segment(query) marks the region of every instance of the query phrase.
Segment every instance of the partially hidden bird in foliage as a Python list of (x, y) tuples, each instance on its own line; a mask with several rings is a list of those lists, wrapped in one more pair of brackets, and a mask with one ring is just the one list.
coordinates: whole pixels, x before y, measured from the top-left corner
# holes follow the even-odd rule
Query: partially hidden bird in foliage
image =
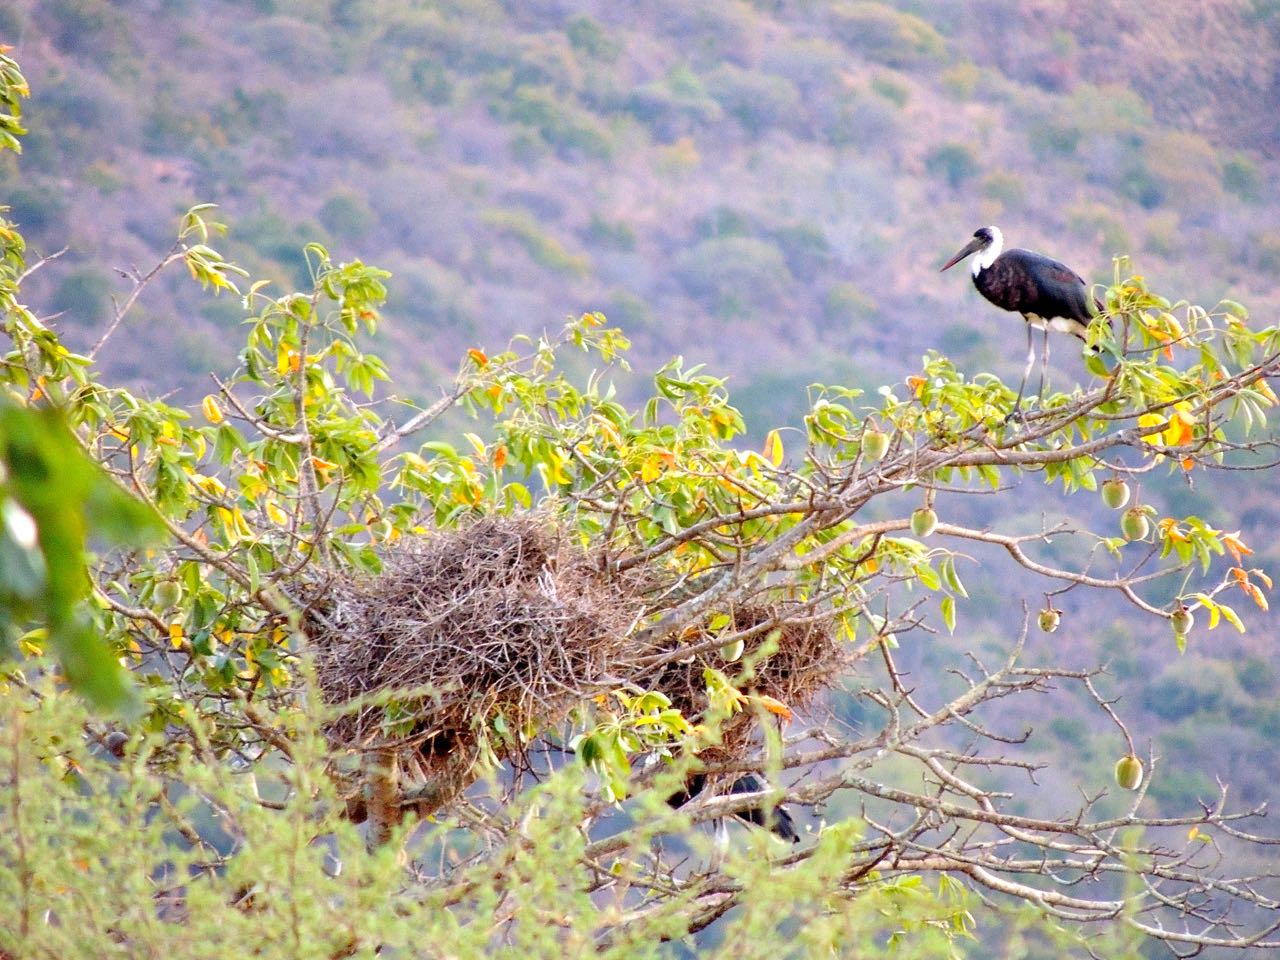
[[(737, 811), (732, 815), (743, 822), (767, 828), (781, 839), (797, 844), (801, 839), (794, 820), (784, 805), (778, 803), (768, 810), (763, 804)], [(683, 789), (667, 798), (668, 805), (679, 808), (702, 793), (707, 784), (707, 777), (700, 772), (690, 776)], [(746, 773), (735, 779), (727, 791), (729, 795), (753, 794), (771, 789), (770, 784), (761, 774)], [(721, 833), (720, 828), (723, 821), (717, 821), (717, 835)]]
[(1021, 313), (1027, 323), (1027, 360), (1017, 398), (1010, 416), (1019, 412), (1027, 380), (1035, 359), (1032, 328), (1044, 332), (1040, 386), (1042, 394), (1049, 351), (1048, 333), (1050, 329), (1070, 334), (1086, 342), (1090, 322), (1103, 308), (1090, 293), (1085, 280), (1065, 264), (1039, 253), (1017, 248), (1003, 250), (1003, 235), (995, 225), (977, 229), (969, 241), (940, 268), (944, 271), (975, 253), (971, 268), (974, 285), (986, 299), (1002, 309)]

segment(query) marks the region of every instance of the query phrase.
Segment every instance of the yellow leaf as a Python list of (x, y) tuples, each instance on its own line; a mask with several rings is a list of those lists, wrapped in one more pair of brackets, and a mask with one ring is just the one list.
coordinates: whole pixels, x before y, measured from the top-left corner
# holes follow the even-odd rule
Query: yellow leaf
[(297, 351), (281, 345), (277, 355), (277, 372), (281, 377), (291, 372), (296, 372), (301, 369), (301, 357)]
[(550, 474), (553, 482), (559, 484), (567, 484), (571, 482), (570, 477), (564, 472), (563, 468), (568, 459), (564, 453), (557, 449), (553, 449), (549, 455), (550, 465)]
[(1265, 379), (1259, 378), (1254, 385), (1258, 392), (1262, 394), (1270, 406), (1275, 406), (1280, 403), (1280, 400)]
[(234, 542), (238, 539), (238, 533), (236, 527), (234, 515), (231, 510), (225, 507), (217, 507), (216, 512), (225, 534), (229, 541)]
[(1169, 335), (1177, 339), (1181, 339), (1185, 336), (1185, 332), (1179, 320), (1172, 314), (1168, 312), (1164, 312), (1159, 316), (1162, 322)]
[(767, 435), (763, 451), (765, 457), (775, 466), (780, 466), (784, 457), (784, 453), (783, 444), (779, 434), (779, 430), (774, 429)]
[(1143, 441), (1152, 445), (1160, 445), (1162, 440), (1159, 432), (1147, 432), (1149, 428), (1166, 425), (1166, 418), (1156, 413), (1144, 413), (1138, 417), (1138, 427), (1144, 431)]
[(205, 416), (208, 421), (214, 424), (220, 424), (224, 419), (224, 415), (215, 397), (211, 395), (207, 395), (202, 402), (202, 409)]
[(641, 478), (646, 483), (650, 483), (655, 481), (662, 475), (662, 459), (655, 454), (651, 454), (643, 463), (641, 469)]
[(242, 475), (239, 482), (242, 495), (251, 502), (256, 502), (257, 498), (268, 491), (269, 487), (267, 483), (259, 477), (248, 475)]
[(610, 441), (615, 448), (621, 451), (624, 447), (623, 443), (613, 424), (603, 417), (597, 416), (593, 418), (597, 424), (601, 433)]
[(170, 624), (168, 630), (171, 646), (174, 649), (180, 649), (184, 638), (184, 633), (182, 625), (178, 621)]
[(288, 525), (288, 517), (282, 509), (273, 501), (268, 500), (264, 508), (267, 515), (270, 520), (277, 525), (283, 527)]

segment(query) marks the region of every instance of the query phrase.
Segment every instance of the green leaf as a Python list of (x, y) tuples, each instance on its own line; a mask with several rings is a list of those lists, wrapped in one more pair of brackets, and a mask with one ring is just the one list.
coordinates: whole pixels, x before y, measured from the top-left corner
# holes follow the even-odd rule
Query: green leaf
[[(36, 410), (0, 403), (0, 461), (5, 479), (0, 495), (14, 498), (36, 527), (36, 546), (44, 566), (42, 588), (24, 614), (47, 622), (52, 647), (71, 686), (100, 708), (117, 711), (133, 706), (129, 683), (113, 652), (87, 625), (78, 604), (89, 594), (84, 545), (88, 535), (97, 534), (116, 542), (136, 545), (156, 539), (164, 526), (154, 512), (120, 490), (101, 468), (88, 458), (55, 410)], [(0, 578), (0, 599), (10, 592), (8, 564)]]
[(1228, 299), (1224, 299), (1219, 302), (1220, 307), (1232, 315), (1242, 320), (1247, 320), (1249, 317), (1249, 313), (1246, 307), (1236, 301)]
[(940, 608), (944, 622), (947, 627), (949, 632), (954, 633), (956, 625), (956, 606), (954, 596), (946, 595), (940, 600)]
[(1224, 604), (1219, 604), (1218, 607), (1223, 617), (1237, 629), (1241, 633), (1245, 633), (1245, 627), (1239, 617), (1232, 608)]

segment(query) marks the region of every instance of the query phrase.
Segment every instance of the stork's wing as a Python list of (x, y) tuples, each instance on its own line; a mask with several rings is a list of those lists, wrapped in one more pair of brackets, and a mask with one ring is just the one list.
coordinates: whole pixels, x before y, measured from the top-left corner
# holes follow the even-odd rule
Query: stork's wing
[(1083, 286), (1087, 285), (1085, 280), (1081, 276), (1061, 262), (1057, 261), (1051, 261), (1050, 275), (1059, 282), (1066, 284), (1075, 283)]

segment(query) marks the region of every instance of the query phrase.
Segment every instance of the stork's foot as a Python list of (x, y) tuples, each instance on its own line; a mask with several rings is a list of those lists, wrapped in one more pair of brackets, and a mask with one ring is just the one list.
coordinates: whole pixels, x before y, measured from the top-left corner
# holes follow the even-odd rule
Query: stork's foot
[(1016, 421), (1025, 427), (1027, 424), (1027, 414), (1019, 401), (1006, 415), (1002, 422), (1006, 424)]

